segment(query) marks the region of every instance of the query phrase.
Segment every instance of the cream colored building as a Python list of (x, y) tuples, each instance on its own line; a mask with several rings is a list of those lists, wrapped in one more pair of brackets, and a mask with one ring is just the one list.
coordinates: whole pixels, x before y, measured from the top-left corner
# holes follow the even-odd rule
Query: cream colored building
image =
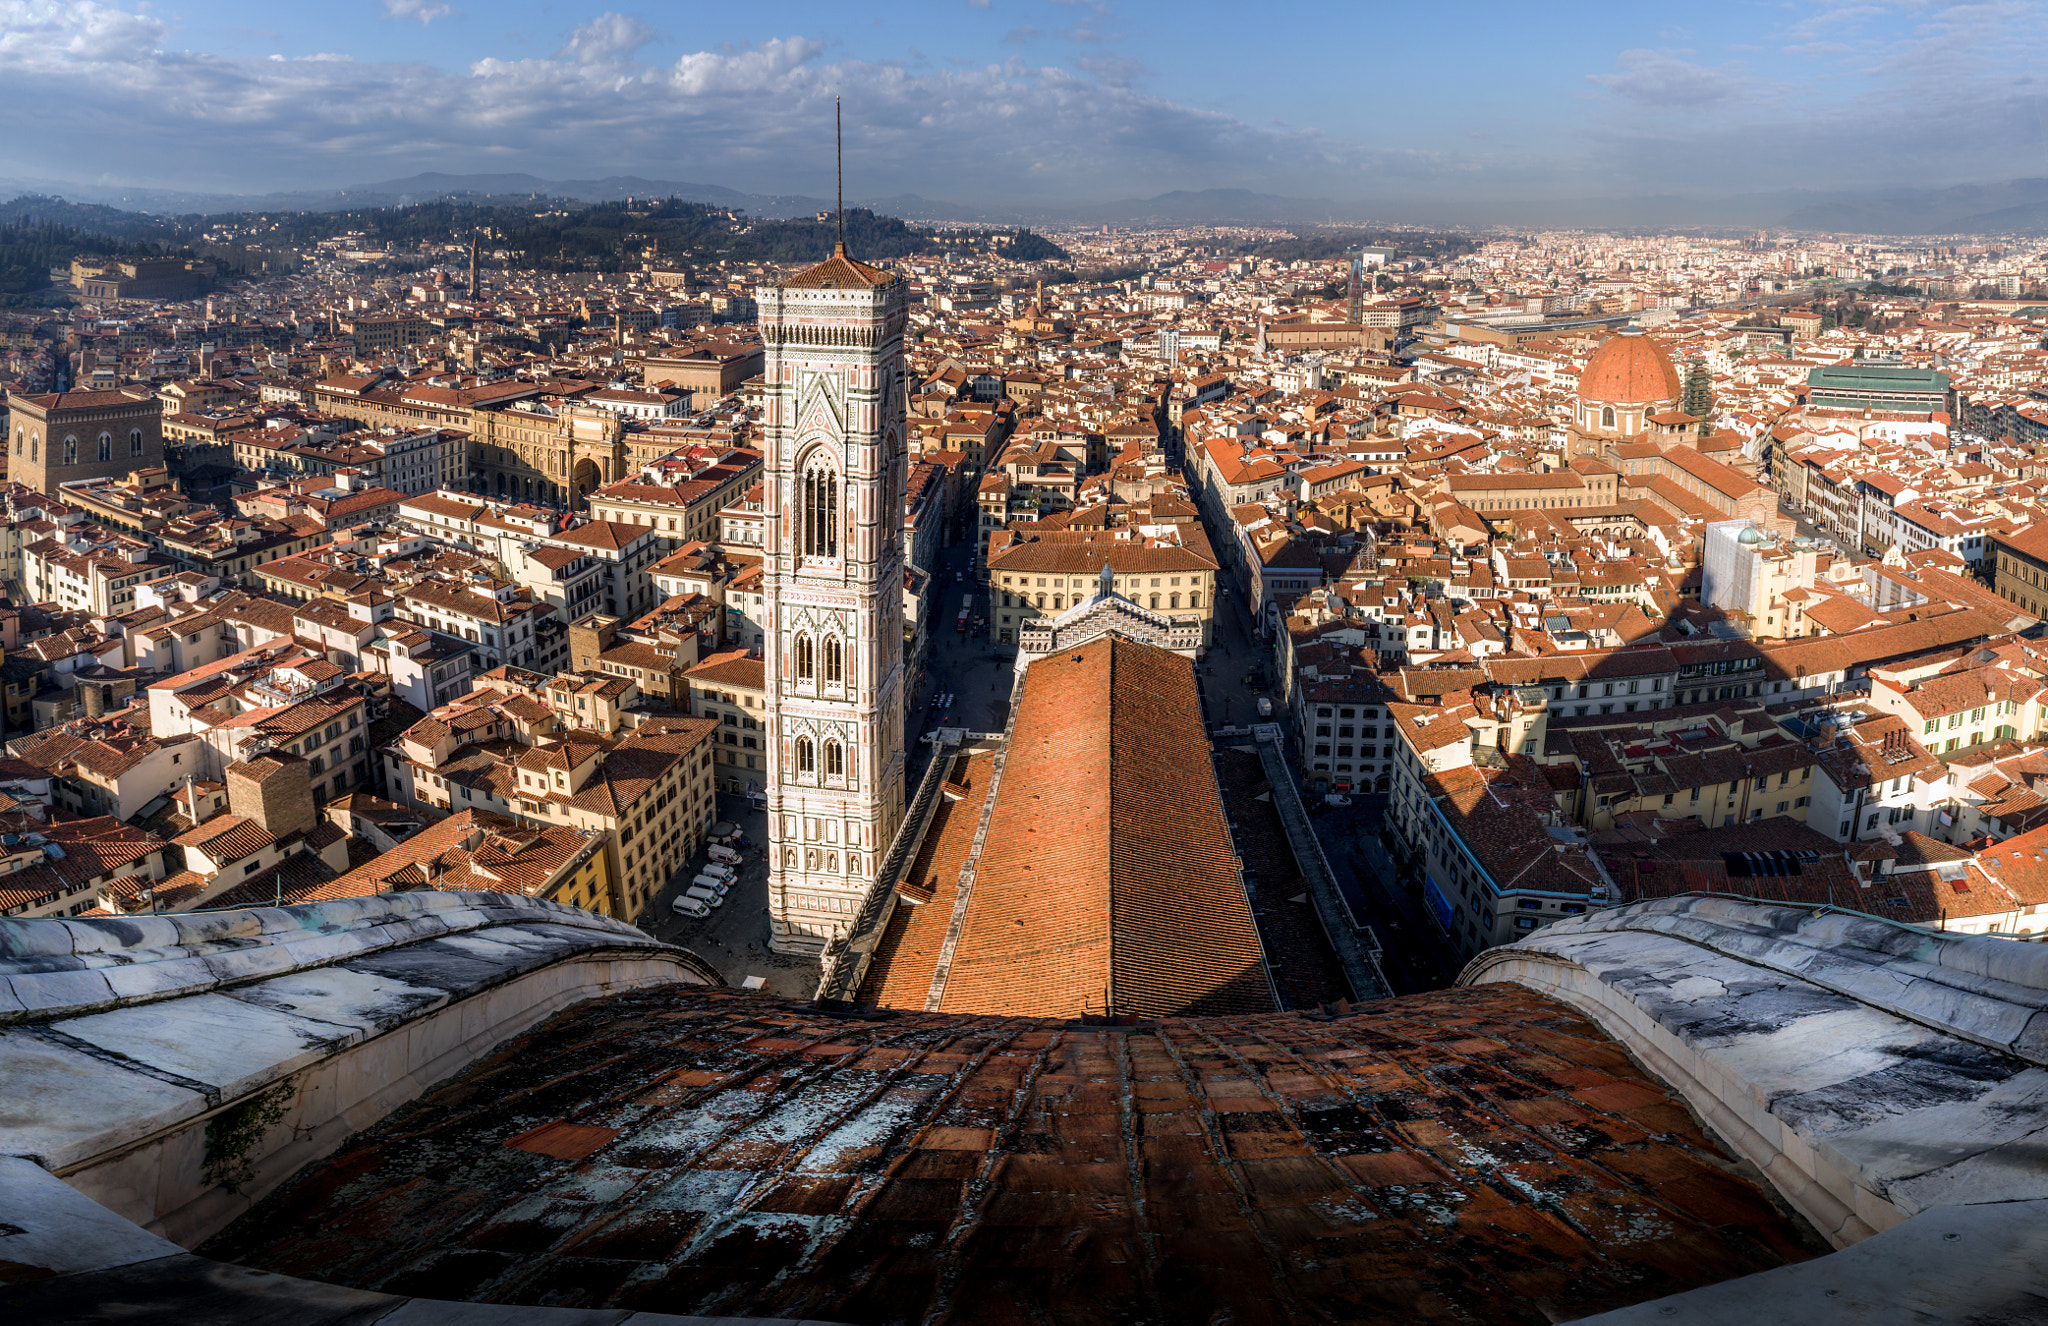
[(717, 540), (720, 535), (720, 512), (738, 502), (761, 479), (760, 461), (749, 453), (740, 453), (749, 458), (741, 463), (709, 466), (705, 477), (665, 484), (631, 481), (608, 485), (589, 496), (591, 518), (653, 528), (669, 551), (686, 543)]
[(714, 770), (720, 791), (743, 792), (756, 790), (766, 777), (765, 721), (767, 705), (763, 660), (751, 651), (735, 650), (710, 655), (687, 673), (690, 713), (718, 722)]
[[(992, 639), (1014, 649), (1021, 629), (1037, 619), (1056, 616), (1098, 591), (1103, 566), (1110, 567), (1115, 591), (1143, 607), (1179, 620), (1199, 621), (1204, 647), (1212, 643), (1218, 566), (1198, 523), (1189, 523), (1144, 530), (1056, 531), (1039, 534), (1007, 529), (990, 535), (987, 557)], [(954, 605), (948, 599), (940, 607), (950, 612)]]

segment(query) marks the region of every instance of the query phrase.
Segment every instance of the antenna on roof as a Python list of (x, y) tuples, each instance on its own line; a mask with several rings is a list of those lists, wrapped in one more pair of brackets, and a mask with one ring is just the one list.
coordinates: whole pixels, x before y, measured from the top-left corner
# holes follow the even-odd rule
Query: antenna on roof
[(844, 229), (843, 173), (843, 122), (840, 97), (835, 96), (835, 165), (837, 181), (837, 239), (834, 252), (838, 256), (845, 256)]

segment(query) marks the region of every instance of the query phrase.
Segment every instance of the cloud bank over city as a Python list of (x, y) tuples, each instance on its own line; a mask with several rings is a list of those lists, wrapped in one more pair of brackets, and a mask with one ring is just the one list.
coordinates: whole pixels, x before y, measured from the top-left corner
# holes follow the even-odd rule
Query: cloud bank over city
[[(1083, 4), (988, 1), (932, 21), (873, 32), (836, 30), (829, 10), (779, 5), (713, 33), (680, 11), (589, 11), (565, 28), (558, 13), (408, 0), (363, 0), (302, 31), (255, 27), (301, 19), (226, 2), (205, 21), (139, 4), (0, 0), (0, 108), (11, 128), (0, 174), (77, 179), (86, 160), (101, 182), (243, 192), (338, 186), (429, 171), (587, 177), (623, 173), (775, 192), (829, 191), (831, 101), (844, 97), (857, 194), (1080, 202), (1186, 188), (1236, 187), (1324, 199), (1548, 197), (1899, 186), (2048, 174), (2048, 87), (2035, 72), (2048, 44), (2048, 16), (2039, 4), (1811, 4), (1595, 23), (1563, 16), (1569, 55), (1523, 44), (1512, 22), (1473, 22), (1429, 45), (1415, 19), (1333, 7), (1297, 15)], [(1189, 25), (1210, 28), (1207, 47), (1182, 48)], [(1713, 22), (1712, 33), (1671, 24)]]

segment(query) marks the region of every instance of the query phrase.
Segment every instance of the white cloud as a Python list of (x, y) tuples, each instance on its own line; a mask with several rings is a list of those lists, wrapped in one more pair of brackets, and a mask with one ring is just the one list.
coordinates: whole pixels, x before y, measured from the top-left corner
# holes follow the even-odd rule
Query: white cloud
[(452, 5), (434, 0), (381, 0), (381, 5), (386, 17), (396, 19), (415, 19), (425, 26), (437, 18), (462, 16), (462, 11)]
[(582, 62), (624, 59), (659, 36), (655, 30), (638, 18), (608, 11), (575, 29), (559, 55)]
[(803, 38), (774, 39), (749, 50), (738, 52), (699, 52), (688, 54), (678, 60), (668, 76), (673, 87), (685, 96), (699, 98), (727, 94), (758, 94), (813, 81), (806, 66), (824, 50), (824, 42)]
[[(1620, 54), (1615, 72), (1588, 77), (1615, 99), (1584, 126), (1584, 154), (1572, 167), (1582, 175), (1630, 181), (1615, 191), (1642, 192), (1648, 186), (1714, 181), (1724, 192), (1768, 188), (1874, 188), (2002, 180), (2041, 173), (2032, 165), (2048, 147), (2048, 91), (2036, 74), (2048, 51), (2048, 8), (2037, 0), (1925, 3), (1920, 0), (1828, 0), (1785, 27), (1778, 51), (1794, 57), (1768, 82), (1733, 64), (1706, 67), (1675, 52), (1634, 50)], [(1662, 107), (1674, 115), (1643, 115)]]
[(1588, 80), (1621, 98), (1649, 108), (1699, 108), (1717, 105), (1743, 95), (1750, 87), (1748, 78), (1729, 66), (1711, 68), (1689, 62), (1671, 51), (1634, 49), (1619, 54), (1617, 73), (1588, 76)]
[(577, 27), (554, 57), (478, 60), (460, 73), (419, 64), (302, 57), (241, 59), (162, 49), (165, 26), (149, 16), (96, 3), (0, 0), (0, 113), (10, 125), (15, 169), (62, 177), (90, 153), (97, 174), (149, 185), (258, 191), (353, 184), (420, 171), (524, 170), (559, 179), (630, 173), (772, 192), (821, 192), (830, 182), (832, 97), (845, 96), (849, 180), (864, 194), (913, 190), (943, 196), (1126, 196), (1137, 191), (1225, 184), (1343, 197), (1361, 193), (1365, 167), (1428, 168), (1420, 155), (1363, 153), (1311, 133), (1252, 127), (1229, 115), (1179, 105), (1126, 87), (1133, 65), (1093, 60), (1094, 78), (1021, 60), (936, 71), (883, 62), (827, 61), (824, 41), (796, 34), (737, 48), (690, 51), (669, 62), (649, 62), (644, 49), (659, 35), (638, 19), (610, 13)]
[[(2036, 0), (1893, 8), (1883, 23), (1852, 3), (1831, 8), (1828, 21), (1768, 32), (1754, 67), (1680, 50), (1626, 50), (1580, 85), (1587, 96), (1542, 115), (1543, 149), (1521, 150), (1513, 133), (1491, 142), (1418, 110), (1411, 121), (1294, 129), (1176, 102), (1131, 85), (1142, 70), (1099, 46), (1077, 51), (1051, 30), (1007, 51), (1002, 62), (920, 64), (840, 59), (820, 36), (796, 32), (742, 47), (662, 49), (662, 36), (638, 18), (610, 12), (577, 27), (550, 57), (484, 60), (459, 68), (301, 53), (289, 58), (234, 58), (176, 48), (176, 30), (137, 0), (0, 0), (0, 122), (8, 126), (7, 172), (21, 177), (118, 179), (139, 186), (252, 192), (355, 184), (420, 172), (525, 171), (548, 178), (588, 179), (616, 173), (783, 193), (830, 191), (832, 97), (845, 96), (848, 181), (854, 197), (910, 191), (959, 200), (1121, 198), (1173, 189), (1230, 186), (1335, 200), (1435, 193), (1647, 193), (1669, 185), (1730, 191), (1851, 181), (1913, 182), (2018, 176), (2048, 148), (2048, 84), (2036, 74), (2048, 52), (2048, 25)], [(1851, 41), (1854, 57), (1782, 57), (1791, 36)], [(416, 18), (445, 0), (391, 0), (393, 17)], [(1106, 6), (1079, 4), (1062, 16), (1118, 23)]]
[(96, 58), (113, 61), (144, 60), (154, 51), (166, 32), (165, 24), (151, 15), (118, 9), (89, 0), (66, 4), (63, 0), (0, 0), (0, 66), (10, 66), (18, 62)]

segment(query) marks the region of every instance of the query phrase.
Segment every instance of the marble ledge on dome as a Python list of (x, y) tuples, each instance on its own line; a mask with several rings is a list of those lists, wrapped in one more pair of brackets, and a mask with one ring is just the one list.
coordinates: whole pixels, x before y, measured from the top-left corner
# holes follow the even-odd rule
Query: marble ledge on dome
[(417, 986), (371, 971), (330, 965), (288, 974), (233, 990), (236, 999), (329, 1024), (370, 1032), (389, 1030), (448, 1003), (452, 997), (449, 990)]
[(208, 992), (165, 1003), (142, 1004), (68, 1019), (51, 1026), (68, 1040), (86, 1045), (153, 1074), (200, 1085), (216, 1103), (249, 1094), (367, 1036), (365, 1029), (330, 1024), (240, 998), (233, 993)]
[[(2048, 1140), (2048, 1073), (2036, 1059), (2043, 990), (2009, 978), (2032, 978), (2038, 954), (2011, 940), (1940, 934), (1796, 909), (1684, 899), (1618, 908), (1584, 922), (1560, 922), (1515, 945), (1487, 951), (1469, 965), (1462, 981), (1517, 980), (1535, 985), (1594, 1014), (1610, 1031), (1667, 1069), (1704, 1116), (1736, 1118), (1755, 1144), (1746, 1153), (1781, 1189), (1817, 1184), (1872, 1230), (1943, 1203), (2048, 1198), (2038, 1155)], [(1822, 1210), (1801, 1208), (1822, 1226)]]
[(1558, 923), (1514, 947), (1572, 961), (1586, 960), (1607, 971), (1625, 971), (1654, 957), (1663, 971), (1687, 962), (1687, 954), (1669, 945), (1672, 939), (1694, 950), (1772, 972), (2048, 1067), (2048, 949), (1997, 938), (1943, 934), (1842, 913), (1738, 903), (1720, 899), (1670, 899), (1618, 908), (1577, 921)]
[(0, 1109), (0, 1156), (28, 1156), (51, 1170), (61, 1170), (138, 1141), (208, 1111), (215, 1103), (198, 1084), (179, 1084), (123, 1064), (93, 1047), (73, 1046), (11, 1028), (0, 1030), (0, 1076), (15, 1107)]
[(0, 1025), (35, 1021), (222, 989), (385, 953), (413, 950), (404, 967), (416, 977), (439, 963), (448, 969), (426, 984), (448, 992), (503, 979), (578, 950), (662, 947), (633, 927), (577, 909), (514, 895), (424, 892), (285, 907), (138, 918), (0, 921)]

